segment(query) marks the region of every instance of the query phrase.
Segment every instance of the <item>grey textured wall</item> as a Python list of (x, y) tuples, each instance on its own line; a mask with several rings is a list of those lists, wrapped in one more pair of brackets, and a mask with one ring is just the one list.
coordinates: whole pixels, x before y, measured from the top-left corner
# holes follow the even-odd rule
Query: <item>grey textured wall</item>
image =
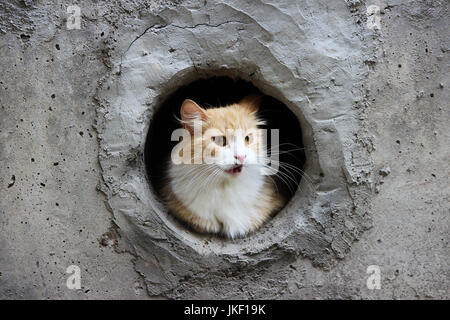
[[(141, 87), (140, 78), (127, 78), (127, 70), (117, 70), (123, 61), (125, 67), (137, 62), (138, 44), (147, 50), (141, 56), (152, 55), (152, 41), (173, 41), (169, 29), (159, 27), (163, 21), (182, 26), (203, 25), (230, 31), (214, 19), (227, 19), (226, 13), (208, 11), (208, 4), (217, 9), (216, 1), (184, 2), (154, 1), (11, 1), (0, 3), (0, 261), (0, 297), (4, 299), (23, 298), (130, 299), (167, 298), (366, 298), (449, 298), (449, 132), (449, 22), (448, 1), (324, 1), (248, 2), (222, 1), (237, 12), (232, 18), (242, 25), (242, 34), (255, 31), (253, 24), (264, 27), (266, 22), (258, 9), (273, 7), (283, 23), (297, 25), (311, 48), (317, 44), (317, 53), (329, 52), (328, 67), (339, 69), (335, 76), (320, 74), (321, 87), (301, 87), (310, 91), (301, 93), (320, 108), (333, 109), (331, 97), (350, 108), (346, 115), (352, 118), (346, 131), (345, 123), (339, 129), (347, 178), (367, 169), (368, 194), (357, 193), (352, 206), (366, 208), (372, 226), (349, 240), (332, 233), (334, 238), (349, 241), (343, 250), (329, 239), (332, 263), (317, 263), (316, 253), (302, 249), (320, 250), (304, 244), (308, 239), (298, 238), (298, 249), (271, 252), (267, 262), (260, 259), (252, 271), (244, 264), (249, 258), (235, 255), (237, 263), (224, 270), (216, 267), (213, 254), (206, 256), (200, 266), (181, 268), (169, 258), (159, 256), (152, 260), (154, 242), (138, 239), (149, 235), (136, 233), (135, 239), (126, 218), (116, 210), (120, 203), (113, 199), (113, 192), (121, 195), (107, 178), (116, 174), (107, 159), (111, 141), (107, 131), (114, 100), (106, 94), (105, 82), (122, 88), (117, 82), (122, 76)], [(301, 60), (290, 60), (274, 44), (290, 31), (278, 35), (273, 27), (261, 41), (275, 52), (262, 59), (292, 62), (288, 71), (300, 67), (295, 75), (309, 83), (315, 78), (301, 73), (312, 69)], [(81, 290), (68, 290), (66, 268), (72, 264), (81, 267)], [(81, 29), (68, 30), (66, 8), (75, 3), (81, 8)], [(366, 284), (369, 265), (378, 265), (381, 271), (381, 290), (369, 290)], [(380, 7), (380, 30), (367, 30), (366, 13), (370, 4)], [(279, 88), (288, 101), (294, 101), (293, 94), (281, 85), (284, 78), (266, 88)], [(338, 31), (332, 41), (324, 41), (331, 27)], [(192, 61), (179, 60), (184, 63), (202, 64), (201, 56), (194, 56)], [(346, 89), (359, 99), (348, 105)], [(295, 37), (286, 39), (286, 49), (295, 44)], [(352, 150), (354, 140), (363, 146), (362, 150)], [(170, 240), (158, 242), (163, 250), (166, 243), (177, 244)], [(360, 135), (353, 140), (345, 135)], [(177, 44), (183, 48), (182, 38)]]

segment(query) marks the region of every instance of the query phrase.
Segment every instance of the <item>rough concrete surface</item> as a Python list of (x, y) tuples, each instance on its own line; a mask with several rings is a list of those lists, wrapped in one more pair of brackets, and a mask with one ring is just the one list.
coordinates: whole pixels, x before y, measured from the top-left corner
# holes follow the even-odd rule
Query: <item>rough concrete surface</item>
[[(449, 298), (449, 110), (449, 5), (447, 1), (140, 1), (9, 1), (0, 2), (0, 191), (0, 299), (103, 299), (198, 298), (358, 299)], [(308, 162), (305, 169), (313, 181), (302, 186), (287, 207), (260, 231), (244, 240), (230, 241), (196, 236), (173, 222), (154, 195), (147, 180), (142, 157), (148, 125), (157, 106), (181, 84), (217, 73), (252, 81), (260, 90), (284, 102), (298, 117), (304, 131)], [(82, 289), (72, 290), (66, 287), (66, 268), (71, 265), (80, 266)], [(78, 5), (81, 10), (81, 29), (66, 29), (67, 6)], [(381, 289), (370, 290), (366, 283), (370, 265), (380, 266)], [(368, 28), (368, 7), (376, 5), (381, 28)]]

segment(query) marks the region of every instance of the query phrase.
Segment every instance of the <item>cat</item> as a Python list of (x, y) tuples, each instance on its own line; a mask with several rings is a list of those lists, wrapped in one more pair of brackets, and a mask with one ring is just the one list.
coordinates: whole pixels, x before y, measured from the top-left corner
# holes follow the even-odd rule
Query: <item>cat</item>
[[(267, 154), (263, 155), (259, 152), (263, 147), (261, 130), (258, 129), (264, 122), (257, 118), (257, 113), (261, 100), (261, 96), (249, 95), (237, 103), (221, 107), (204, 109), (192, 100), (185, 99), (180, 110), (182, 127), (189, 133), (191, 139), (183, 139), (178, 145), (182, 149), (181, 154), (186, 151), (192, 151), (188, 163), (177, 164), (171, 159), (168, 165), (168, 182), (161, 193), (172, 213), (195, 230), (202, 233), (219, 234), (232, 239), (242, 237), (259, 228), (275, 212), (285, 205), (285, 201), (268, 175), (264, 175), (261, 170), (267, 162)], [(200, 155), (195, 155), (195, 148), (201, 151)], [(201, 134), (194, 135), (197, 129)]]

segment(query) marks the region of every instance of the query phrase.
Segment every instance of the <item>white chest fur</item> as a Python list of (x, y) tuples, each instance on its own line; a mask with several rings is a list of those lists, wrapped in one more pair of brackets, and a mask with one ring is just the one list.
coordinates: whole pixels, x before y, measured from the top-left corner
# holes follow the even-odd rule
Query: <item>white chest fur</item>
[(246, 234), (253, 224), (261, 218), (256, 206), (261, 189), (264, 185), (265, 177), (261, 174), (258, 166), (251, 166), (245, 167), (239, 175), (234, 177), (225, 177), (224, 179), (208, 180), (204, 175), (201, 179), (202, 172), (200, 166), (197, 171), (192, 165), (187, 166), (181, 165), (173, 165), (170, 169), (171, 183), (172, 191), (175, 195), (189, 211), (216, 226), (232, 238)]

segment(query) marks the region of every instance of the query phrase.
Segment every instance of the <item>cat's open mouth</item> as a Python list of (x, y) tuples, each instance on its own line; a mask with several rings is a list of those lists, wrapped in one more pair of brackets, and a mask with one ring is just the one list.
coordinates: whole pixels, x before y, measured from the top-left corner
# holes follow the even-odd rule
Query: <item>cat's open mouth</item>
[(235, 166), (229, 169), (225, 170), (226, 173), (234, 175), (239, 174), (242, 170), (243, 166), (242, 165), (239, 165)]

